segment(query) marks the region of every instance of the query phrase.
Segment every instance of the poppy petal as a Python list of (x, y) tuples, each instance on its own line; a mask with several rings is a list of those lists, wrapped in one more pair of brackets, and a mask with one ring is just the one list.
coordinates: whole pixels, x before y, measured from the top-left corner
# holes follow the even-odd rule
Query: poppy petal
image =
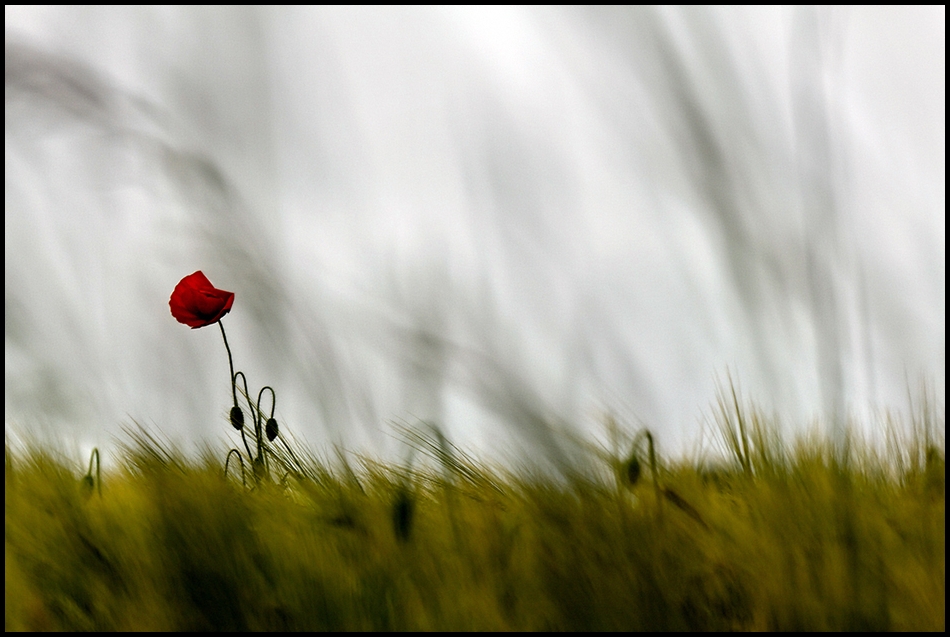
[(169, 301), (172, 316), (179, 322), (189, 326), (193, 329), (213, 324), (217, 322), (230, 311), (234, 298), (234, 293), (214, 288), (205, 275), (200, 270), (183, 278), (176, 286)]

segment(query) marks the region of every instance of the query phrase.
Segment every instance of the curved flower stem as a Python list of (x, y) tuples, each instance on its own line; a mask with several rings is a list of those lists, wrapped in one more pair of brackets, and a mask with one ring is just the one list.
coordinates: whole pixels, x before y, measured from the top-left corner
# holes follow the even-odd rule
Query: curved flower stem
[[(272, 408), (270, 414), (271, 419), (276, 408), (276, 396), (275, 392), (272, 387), (268, 386), (264, 386), (259, 393), (258, 402), (258, 408), (259, 408), (262, 398), (264, 390), (270, 390), (272, 397)], [(263, 415), (263, 413), (260, 414)]]
[[(239, 374), (244, 382), (244, 393), (245, 397), (248, 397), (248, 393), (247, 382), (245, 374), (241, 371), (238, 371), (233, 378), (233, 386), (236, 387), (236, 379)], [(249, 461), (253, 461), (254, 456), (250, 451), (246, 438), (243, 426), (241, 429), (242, 440), (248, 455)], [(250, 405), (250, 399), (248, 398), (248, 402), (252, 410), (252, 417), (254, 418), (255, 426), (255, 431), (256, 433), (258, 428), (257, 421), (257, 417), (254, 412), (253, 405)], [(236, 393), (235, 395), (235, 406), (237, 406)]]
[(239, 451), (236, 449), (231, 449), (228, 454), (226, 459), (226, 463), (224, 471), (224, 476), (227, 477), (228, 468), (228, 464), (232, 453), (237, 455), (238, 460), (240, 464), (242, 480), (242, 484), (246, 487), (245, 472), (243, 460), (240, 455)]
[(255, 421), (256, 427), (256, 432), (258, 439), (258, 447), (259, 457), (263, 456), (264, 447), (263, 436), (264, 432), (261, 429), (260, 425), (263, 420), (263, 413), (260, 407), (263, 396), (264, 390), (270, 390), (272, 397), (272, 408), (270, 414), (270, 418), (272, 418), (276, 407), (276, 394), (272, 387), (268, 386), (264, 386), (260, 391), (258, 396), (257, 403), (254, 408), (257, 412), (258, 417)]
[[(234, 370), (232, 354), (228, 343), (223, 325), (223, 321), (219, 319), (218, 323), (221, 330), (227, 352), (229, 358), (230, 376), (232, 384), (232, 389), (233, 405), (237, 407), (236, 386), (236, 379)], [(245, 383), (246, 385), (246, 378)]]
[[(660, 485), (658, 468), (656, 460), (656, 456), (654, 440), (651, 432), (647, 429), (643, 429), (634, 437), (631, 456), (633, 460), (637, 462), (638, 450), (642, 444), (642, 440), (645, 438), (647, 442), (648, 457), (651, 470), (655, 495), (658, 519), (662, 522), (663, 516), (661, 496), (663, 489)], [(637, 478), (631, 478), (631, 482), (635, 482)], [(635, 473), (639, 474), (639, 468), (637, 468)]]

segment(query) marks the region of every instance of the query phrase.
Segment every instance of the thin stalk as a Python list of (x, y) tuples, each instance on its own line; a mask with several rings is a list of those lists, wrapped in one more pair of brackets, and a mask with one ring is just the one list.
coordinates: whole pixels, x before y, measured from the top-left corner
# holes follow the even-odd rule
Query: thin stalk
[(230, 376), (232, 387), (233, 406), (237, 406), (236, 387), (236, 381), (233, 363), (233, 360), (231, 352), (223, 325), (223, 319), (219, 319), (218, 323), (223, 337), (229, 360)]
[(656, 460), (654, 442), (652, 435), (649, 430), (645, 430), (645, 436), (648, 442), (649, 457), (651, 468), (657, 505), (658, 516), (661, 521), (663, 517), (662, 510), (661, 488), (659, 484), (659, 477)]
[(87, 475), (91, 477), (93, 461), (95, 458), (96, 468), (96, 484), (99, 495), (101, 499), (101, 468), (100, 457), (98, 448), (94, 448), (91, 454), (89, 468)]

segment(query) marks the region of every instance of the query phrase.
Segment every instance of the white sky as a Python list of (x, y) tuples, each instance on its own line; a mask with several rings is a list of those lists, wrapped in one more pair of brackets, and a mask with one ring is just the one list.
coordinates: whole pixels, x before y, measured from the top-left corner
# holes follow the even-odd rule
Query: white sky
[(388, 421), (439, 420), (451, 438), (492, 458), (549, 446), (531, 418), (599, 435), (604, 409), (652, 427), (670, 453), (690, 448), (715, 396), (715, 378), (731, 370), (746, 396), (802, 425), (840, 398), (848, 409), (906, 408), (906, 386), (927, 378), (943, 403), (945, 376), (945, 8), (765, 9), (316, 9), (5, 7), (7, 62), (5, 265), (6, 435), (42, 431), (78, 444), (107, 446), (131, 418), (186, 442), (221, 439), (227, 432), (227, 362), (217, 329), (187, 330), (168, 316), (167, 298), (178, 279), (198, 269), (237, 298), (225, 322), (236, 361), (254, 387), (275, 386), (280, 422), (321, 449), (332, 443), (373, 452), (395, 450)]

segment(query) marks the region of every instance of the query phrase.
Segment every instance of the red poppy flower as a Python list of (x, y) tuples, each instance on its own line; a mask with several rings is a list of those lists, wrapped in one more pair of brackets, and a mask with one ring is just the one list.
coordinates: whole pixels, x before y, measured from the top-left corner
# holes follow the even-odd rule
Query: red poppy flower
[(200, 270), (180, 280), (174, 290), (169, 301), (172, 316), (179, 322), (189, 326), (193, 329), (213, 324), (217, 322), (231, 310), (234, 298), (234, 293), (214, 288), (208, 279)]

